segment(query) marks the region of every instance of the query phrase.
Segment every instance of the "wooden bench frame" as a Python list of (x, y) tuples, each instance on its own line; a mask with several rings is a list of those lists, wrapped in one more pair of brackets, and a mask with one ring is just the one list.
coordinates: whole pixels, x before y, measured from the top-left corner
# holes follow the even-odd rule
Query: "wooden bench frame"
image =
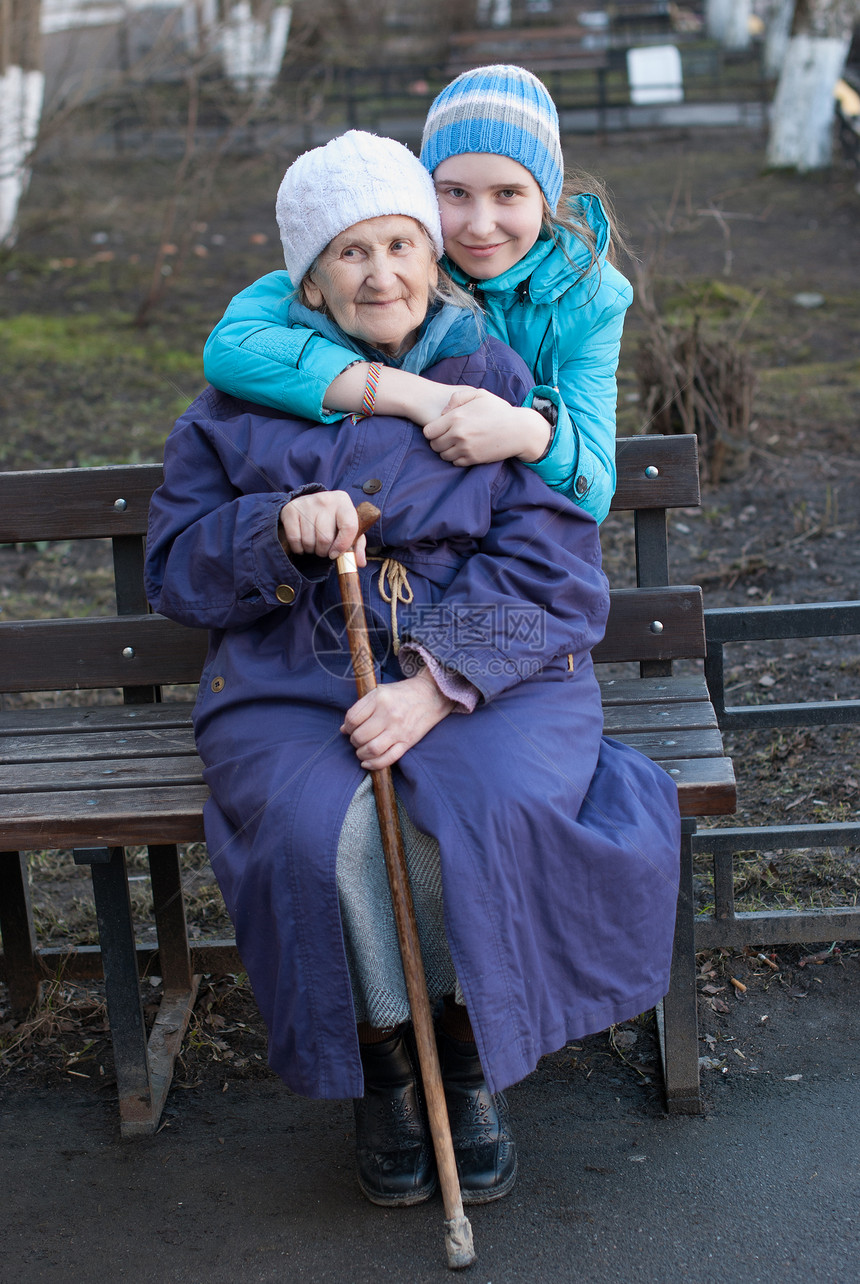
[[(204, 840), (201, 809), (207, 795), (190, 725), (190, 701), (161, 701), (162, 686), (197, 683), (206, 649), (206, 633), (186, 628), (149, 612), (143, 588), (144, 541), (150, 495), (162, 478), (159, 465), (139, 465), (0, 474), (0, 543), (105, 538), (112, 540), (117, 611), (114, 617), (0, 622), (0, 689), (10, 692), (118, 689), (123, 704), (7, 709), (0, 714), (0, 974), (9, 987), (14, 1009), (23, 1015), (37, 999), (41, 981), (60, 972), (69, 979), (104, 976), (124, 1137), (155, 1132), (202, 973), (234, 973), (242, 968), (233, 941), (188, 942), (178, 844)], [(701, 588), (669, 585), (667, 509), (700, 503), (695, 437), (620, 438), (617, 445), (618, 487), (613, 507), (634, 514), (637, 587), (613, 590), (608, 633), (593, 655), (597, 663), (639, 662), (639, 676), (601, 682), (607, 732), (658, 760), (677, 782), (683, 819), (680, 892), (671, 988), (659, 1013), (667, 1104), (674, 1111), (700, 1110), (696, 1013), (692, 841), (696, 817), (735, 811), (735, 783), (703, 676), (673, 676), (673, 660), (703, 660), (706, 650)], [(46, 849), (72, 849), (75, 861), (91, 866), (100, 945), (79, 948), (39, 947), (33, 927), (25, 852)], [(135, 942), (124, 849), (135, 844), (148, 847), (158, 948)], [(147, 1038), (138, 979), (148, 972), (163, 978), (163, 997), (154, 1028)]]

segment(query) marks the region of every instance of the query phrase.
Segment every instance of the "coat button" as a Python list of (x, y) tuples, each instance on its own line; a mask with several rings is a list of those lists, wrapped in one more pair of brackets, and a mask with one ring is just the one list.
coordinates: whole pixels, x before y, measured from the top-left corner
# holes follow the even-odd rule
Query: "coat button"
[(371, 478), (362, 485), (363, 492), (370, 495), (378, 493), (382, 488), (382, 483), (380, 479), (376, 478)]
[(277, 600), (283, 604), (290, 604), (295, 600), (296, 592), (292, 586), (286, 584), (282, 584), (277, 586), (275, 593)]
[(575, 490), (578, 495), (582, 495), (588, 490), (588, 482), (584, 476), (581, 475), (576, 478), (575, 485)]
[(223, 676), (217, 676), (212, 679), (210, 686), (213, 692), (217, 693), (223, 690), (225, 686), (225, 680)]

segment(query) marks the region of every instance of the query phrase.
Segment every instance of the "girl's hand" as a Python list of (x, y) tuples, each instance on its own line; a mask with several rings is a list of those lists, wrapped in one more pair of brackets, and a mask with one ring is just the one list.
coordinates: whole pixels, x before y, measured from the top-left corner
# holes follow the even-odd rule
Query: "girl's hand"
[(455, 702), (442, 694), (428, 670), (424, 668), (418, 675), (395, 682), (383, 684), (361, 698), (348, 711), (340, 730), (349, 737), (364, 770), (375, 770), (392, 765), (452, 711)]
[[(344, 491), (328, 491), (299, 496), (287, 503), (280, 511), (279, 539), (286, 552), (291, 555), (311, 554), (335, 559), (354, 545), (358, 530), (358, 519), (355, 506), (350, 496)], [(366, 565), (366, 539), (363, 534), (355, 544), (356, 563), (362, 567)]]
[(441, 417), (428, 423), (424, 429), (424, 435), (435, 452), (457, 467), (518, 458), (527, 462), (538, 459), (545, 451), (550, 439), (550, 427), (540, 414), (530, 409), (513, 407), (499, 397), (485, 390), (462, 387), (453, 392)]

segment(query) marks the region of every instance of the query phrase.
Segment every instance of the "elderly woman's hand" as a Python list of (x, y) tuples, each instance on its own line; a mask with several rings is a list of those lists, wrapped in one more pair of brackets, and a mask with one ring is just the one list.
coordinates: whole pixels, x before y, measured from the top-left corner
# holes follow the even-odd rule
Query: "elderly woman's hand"
[(358, 700), (347, 713), (340, 730), (348, 735), (364, 770), (375, 770), (392, 765), (452, 711), (455, 702), (442, 693), (428, 670), (424, 669), (415, 676), (379, 686)]
[(516, 458), (529, 462), (539, 459), (546, 450), (550, 437), (550, 426), (538, 412), (528, 408), (511, 406), (501, 398), (485, 390), (463, 387), (453, 391), (442, 416), (426, 424), (423, 431), (432, 449), (444, 459), (458, 467)]
[(366, 566), (365, 546), (366, 540), (364, 534), (357, 539), (358, 519), (355, 506), (350, 496), (344, 491), (328, 491), (299, 496), (286, 504), (280, 511), (280, 542), (288, 554), (308, 554), (335, 559), (355, 545), (357, 566)]

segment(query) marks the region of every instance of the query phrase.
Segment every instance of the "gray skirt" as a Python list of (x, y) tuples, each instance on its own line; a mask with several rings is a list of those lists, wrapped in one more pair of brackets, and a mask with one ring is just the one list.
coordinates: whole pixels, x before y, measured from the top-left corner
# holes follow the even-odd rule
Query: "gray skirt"
[[(371, 779), (367, 774), (354, 795), (340, 833), (337, 856), (337, 882), (342, 923), (357, 1020), (378, 1028), (392, 1027), (409, 1019), (409, 1009)], [(431, 1004), (452, 993), (458, 1002), (463, 1003), (445, 932), (439, 846), (434, 838), (416, 829), (398, 799), (398, 809), (424, 965)]]

